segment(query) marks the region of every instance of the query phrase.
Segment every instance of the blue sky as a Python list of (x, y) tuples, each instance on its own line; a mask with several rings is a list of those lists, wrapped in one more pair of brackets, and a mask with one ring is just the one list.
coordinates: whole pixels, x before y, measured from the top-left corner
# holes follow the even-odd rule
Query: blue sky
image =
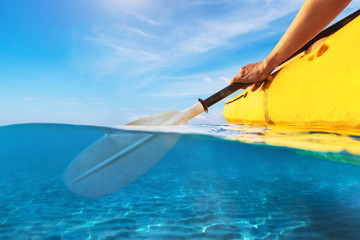
[[(170, 110), (183, 110), (196, 102), (198, 97), (204, 98), (226, 86), (232, 77), (239, 72), (242, 65), (262, 60), (269, 53), (291, 22), (304, 1), (270, 0), (183, 0), (179, 1), (161, 0), (31, 0), (1, 0), (0, 5), (0, 82), (1, 86), (0, 105), (0, 125), (27, 122), (45, 122), (102, 125), (121, 125), (140, 117)], [(223, 101), (211, 108), (208, 114), (203, 114), (195, 119), (192, 123), (226, 123), (222, 116)], [(352, 2), (341, 17), (360, 8), (360, 0)]]

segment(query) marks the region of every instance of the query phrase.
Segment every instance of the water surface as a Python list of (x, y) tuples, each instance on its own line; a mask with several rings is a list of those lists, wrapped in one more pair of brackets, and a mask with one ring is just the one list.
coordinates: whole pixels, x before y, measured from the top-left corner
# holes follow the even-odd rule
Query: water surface
[(198, 126), (182, 127), (163, 130), (161, 134), (168, 131), (176, 132), (182, 136), (164, 158), (145, 174), (123, 189), (103, 198), (89, 199), (76, 196), (65, 187), (63, 176), (65, 169), (81, 151), (102, 136), (109, 129), (89, 126), (46, 124), (26, 124), (0, 127), (0, 159), (2, 166), (0, 170), (0, 239), (356, 239), (360, 234), (360, 169), (359, 138), (357, 134), (321, 131), (299, 131), (246, 126)]

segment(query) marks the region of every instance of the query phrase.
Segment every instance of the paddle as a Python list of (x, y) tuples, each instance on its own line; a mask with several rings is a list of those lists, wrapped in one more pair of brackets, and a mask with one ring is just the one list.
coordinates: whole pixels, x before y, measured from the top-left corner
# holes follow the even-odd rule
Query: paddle
[[(116, 129), (108, 129), (105, 135), (81, 152), (72, 162), (68, 167), (65, 173), (65, 184), (71, 191), (78, 195), (85, 197), (92, 198), (104, 196), (119, 190), (133, 181), (145, 173), (161, 159), (176, 143), (180, 136), (179, 134), (174, 134), (148, 133), (132, 131), (123, 131)], [(204, 100), (200, 99), (198, 103), (182, 111), (170, 111), (146, 117), (132, 122), (126, 125), (157, 126), (184, 125), (190, 120), (204, 111), (207, 112), (209, 107), (241, 88), (244, 84), (235, 83), (228, 86)]]
[[(150, 169), (155, 164), (175, 145), (179, 137), (177, 134), (158, 134), (126, 131), (112, 130), (108, 129), (106, 134), (79, 154), (69, 166), (65, 174), (65, 182), (68, 188), (75, 193), (81, 196), (88, 197), (98, 197), (106, 195), (118, 190), (130, 183)], [(154, 115), (137, 120), (128, 124), (129, 125), (156, 126), (175, 125), (184, 125), (191, 119), (204, 111), (207, 111), (209, 107), (241, 88), (243, 84), (232, 84), (204, 100), (199, 99), (199, 102), (183, 111), (171, 111)], [(284, 61), (283, 66), (290, 60), (307, 49), (318, 40), (328, 36), (335, 32), (360, 14), (360, 9), (352, 14), (324, 30), (295, 53), (288, 59)]]

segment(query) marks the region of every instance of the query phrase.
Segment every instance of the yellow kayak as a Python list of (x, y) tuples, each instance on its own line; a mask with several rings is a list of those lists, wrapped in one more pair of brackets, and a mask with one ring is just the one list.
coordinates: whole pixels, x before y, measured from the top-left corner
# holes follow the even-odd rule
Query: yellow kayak
[(343, 27), (327, 37), (320, 40), (310, 48), (294, 57), (273, 74), (273, 80), (265, 83), (261, 88), (254, 92), (247, 90), (227, 101), (223, 113), (228, 123), (245, 124), (261, 124), (323, 127), (327, 128), (360, 130), (360, 16), (357, 16)]

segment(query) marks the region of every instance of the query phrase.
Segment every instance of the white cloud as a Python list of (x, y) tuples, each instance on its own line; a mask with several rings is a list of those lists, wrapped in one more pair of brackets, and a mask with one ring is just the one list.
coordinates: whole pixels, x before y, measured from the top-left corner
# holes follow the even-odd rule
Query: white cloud
[(212, 19), (207, 19), (206, 21), (200, 20), (194, 32), (198, 33), (186, 40), (180, 45), (180, 49), (185, 52), (198, 53), (206, 52), (220, 46), (225, 46), (229, 44), (229, 40), (236, 36), (243, 35), (252, 31), (259, 31), (269, 27), (269, 23), (299, 9), (302, 1), (276, 1), (284, 3), (281, 7), (276, 7), (280, 3), (272, 2), (270, 4), (265, 1), (256, 1), (259, 5), (258, 7), (254, 4), (249, 6), (249, 9), (245, 9), (241, 7), (235, 8), (224, 16)]
[(219, 79), (220, 80), (226, 83), (229, 83), (231, 79), (229, 78), (225, 78), (227, 77), (220, 76)]
[[(213, 76), (209, 70), (205, 70), (195, 78), (190, 80), (198, 82), (200, 78), (209, 83), (204, 88), (204, 83), (191, 85), (181, 77), (172, 79), (176, 82), (164, 80), (170, 76), (177, 76), (176, 71), (186, 70), (199, 62), (198, 60), (206, 61), (207, 55), (210, 51), (220, 47), (233, 48), (239, 47), (231, 41), (242, 35), (244, 40), (249, 32), (270, 28), (270, 23), (275, 20), (297, 10), (303, 1), (275, 1), (263, 0), (245, 1), (219, 0), (207, 1), (201, 0), (183, 1), (147, 0), (124, 1), (106, 0), (98, 4), (106, 8), (110, 16), (109, 21), (94, 24), (91, 30), (83, 39), (91, 46), (85, 49), (80, 60), (76, 61), (88, 69), (102, 78), (114, 74), (121, 77), (131, 91), (143, 90), (155, 82), (161, 82), (165, 85), (160, 88), (165, 89), (152, 95), (157, 96), (183, 96), (208, 94), (227, 85), (232, 76), (238, 72), (241, 66), (234, 67), (225, 74), (223, 70), (219, 70)], [(218, 14), (207, 14), (206, 7), (219, 8)], [(197, 14), (201, 10), (204, 14)]]
[[(98, 3), (104, 7), (114, 16), (111, 21), (104, 24), (94, 24), (90, 35), (84, 38), (98, 44), (91, 52), (100, 52), (95, 49), (107, 46), (108, 50), (104, 49), (101, 56), (92, 56), (94, 62), (86, 65), (96, 65), (95, 69), (99, 69), (99, 73), (105, 75), (113, 73), (125, 63), (131, 68), (127, 68), (127, 72), (137, 73), (138, 75), (176, 68), (181, 64), (184, 65), (184, 59), (192, 59), (196, 56), (222, 46), (231, 47), (230, 41), (232, 38), (269, 27), (269, 23), (299, 8), (302, 1), (280, 1), (258, 0), (249, 2), (239, 1), (209, 1), (197, 0), (176, 2), (161, 0), (144, 0), (126, 1), (106, 0)], [(217, 14), (206, 14), (206, 7), (213, 6), (220, 8)], [(205, 14), (196, 14), (201, 9)], [(117, 11), (129, 13), (119, 15)], [(146, 23), (145, 25), (134, 20), (139, 20)]]
[(93, 38), (89, 37), (85, 38), (85, 39), (99, 43), (99, 44), (110, 48), (113, 50), (115, 50), (115, 54), (120, 58), (120, 54), (122, 55), (121, 59), (124, 61), (128, 61), (130, 59), (134, 59), (138, 61), (143, 60), (141, 61), (145, 61), (158, 62), (162, 60), (162, 56), (160, 54), (154, 53), (149, 52), (138, 49), (127, 48), (120, 45), (117, 40), (109, 38), (105, 36), (106, 37), (98, 38)]
[[(95, 23), (83, 40), (88, 42), (77, 59), (77, 54), (73, 54), (73, 61), (82, 68), (95, 73), (101, 77), (121, 72), (122, 76), (135, 79), (141, 79), (138, 84), (134, 84), (134, 89), (139, 89), (158, 79), (153, 75), (181, 68), (187, 69), (197, 58), (202, 59), (202, 55), (219, 47), (233, 47), (231, 41), (234, 37), (269, 27), (270, 22), (298, 9), (302, 1), (273, 1), (265, 0), (245, 1), (215, 0), (211, 1), (195, 0), (174, 1), (158, 0), (141, 0), (127, 1), (105, 0), (98, 3), (107, 11), (110, 17), (108, 21)], [(207, 14), (207, 7), (210, 13), (214, 7), (218, 8), (218, 14)], [(197, 14), (200, 10), (204, 14)]]
[[(111, 16), (110, 21), (94, 24), (90, 36), (85, 37), (86, 40), (91, 41), (97, 44), (91, 52), (100, 53), (91, 57), (93, 62), (85, 61), (92, 71), (97, 68), (100, 75), (108, 75), (121, 70), (124, 75), (130, 74), (134, 76), (145, 75), (171, 70), (182, 66), (187, 67), (186, 62), (219, 47), (235, 48), (237, 43), (231, 42), (235, 37), (244, 36), (249, 33), (261, 30), (270, 32), (277, 31), (281, 32), (285, 29), (275, 29), (269, 24), (273, 21), (283, 17), (288, 14), (299, 10), (303, 2), (302, 0), (289, 1), (285, 0), (276, 1), (270, 0), (239, 1), (233, 0), (190, 0), (178, 1), (154, 0), (106, 0), (97, 2), (108, 11)], [(348, 9), (353, 9), (360, 5), (360, 0), (354, 0)], [(207, 7), (217, 8), (217, 14), (207, 14)], [(136, 86), (140, 88), (155, 80), (154, 78), (147, 78), (147, 83)], [(204, 14), (198, 14), (199, 10)], [(100, 50), (105, 47), (108, 49)]]
[(213, 83), (214, 81), (209, 77), (204, 77), (203, 80), (208, 83)]
[(146, 33), (140, 29), (136, 28), (128, 27), (129, 30), (142, 36), (148, 38), (155, 38), (155, 36), (151, 35), (147, 33)]
[(149, 24), (156, 25), (160, 25), (160, 23), (155, 21), (154, 20), (144, 16), (136, 14), (137, 13), (133, 13), (133, 16), (138, 19), (143, 21)]

